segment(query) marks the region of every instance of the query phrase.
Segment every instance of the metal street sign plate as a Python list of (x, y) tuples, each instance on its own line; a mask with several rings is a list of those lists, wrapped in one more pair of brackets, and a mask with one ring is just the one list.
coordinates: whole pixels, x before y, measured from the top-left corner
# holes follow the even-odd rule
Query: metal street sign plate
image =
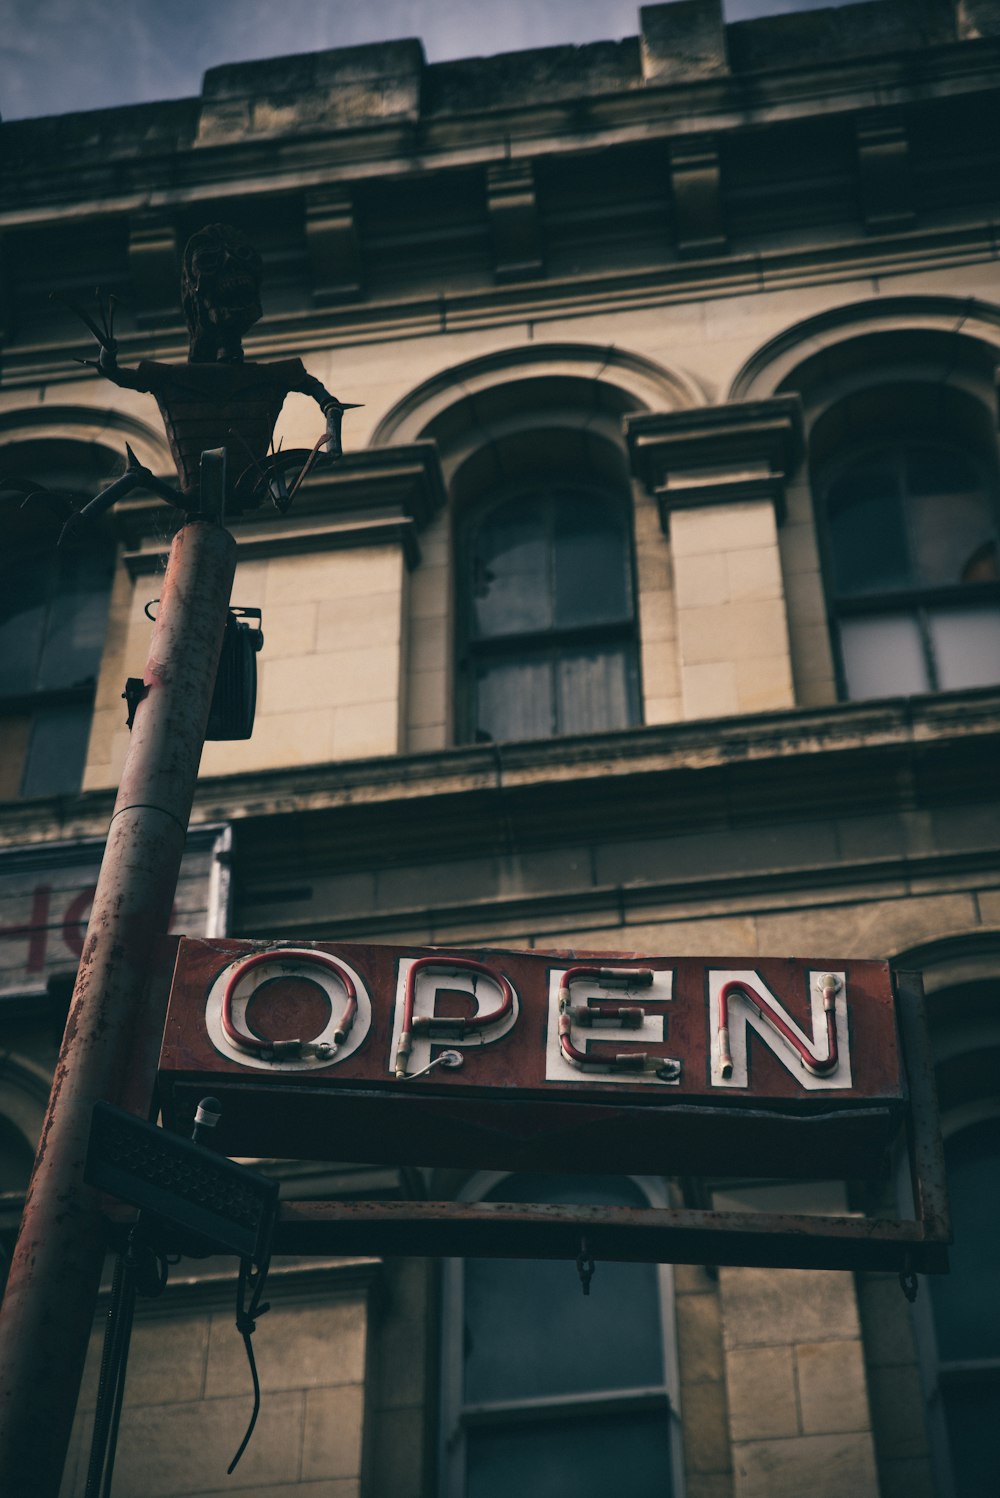
[(647, 1172), (800, 1177), (878, 1175), (905, 1112), (906, 1088), (898, 1042), (891, 975), (885, 963), (842, 959), (683, 958), (420, 948), (342, 943), (277, 944), (184, 939), (178, 948), (160, 1064), (160, 1096), (167, 1125), (186, 1133), (199, 1098), (210, 1090), (224, 1105), (217, 1143), (225, 1153), (521, 1170)]

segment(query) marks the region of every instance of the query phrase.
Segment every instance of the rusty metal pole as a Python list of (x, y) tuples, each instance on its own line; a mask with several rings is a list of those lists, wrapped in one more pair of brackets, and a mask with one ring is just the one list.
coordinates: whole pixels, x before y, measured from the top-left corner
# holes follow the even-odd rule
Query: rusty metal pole
[[(107, 1243), (106, 1229), (94, 1193), (82, 1180), (93, 1103), (101, 1099), (114, 1101), (129, 1060), (129, 1041), (136, 1004), (143, 991), (153, 942), (168, 926), (210, 708), (235, 567), (235, 542), (221, 524), (198, 520), (185, 525), (173, 540), (144, 678), (149, 691), (138, 708), (103, 861), (77, 979), (0, 1319), (0, 1492), (13, 1498), (57, 1498), (91, 1329)], [(211, 487), (220, 498), (224, 487), (224, 453), (211, 454)]]

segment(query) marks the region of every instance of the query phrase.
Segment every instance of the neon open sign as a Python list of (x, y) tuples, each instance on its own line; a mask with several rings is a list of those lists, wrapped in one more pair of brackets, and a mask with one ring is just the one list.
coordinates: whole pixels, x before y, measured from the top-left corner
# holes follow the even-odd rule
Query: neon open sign
[(174, 974), (159, 1077), (165, 1116), (179, 1127), (208, 1088), (224, 1099), (223, 1147), (232, 1153), (512, 1168), (648, 1170), (740, 1174), (873, 1174), (900, 1122), (905, 1096), (889, 970), (884, 963), (849, 960), (647, 958), (518, 952), (449, 952), (345, 943), (290, 945), (184, 940)]

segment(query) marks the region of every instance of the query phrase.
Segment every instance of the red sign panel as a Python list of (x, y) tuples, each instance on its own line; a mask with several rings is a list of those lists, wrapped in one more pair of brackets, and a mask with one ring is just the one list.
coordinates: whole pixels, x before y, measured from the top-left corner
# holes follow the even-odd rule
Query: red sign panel
[(891, 976), (885, 963), (855, 960), (633, 957), (480, 950), (463, 952), (342, 943), (277, 944), (182, 940), (174, 973), (160, 1065), (161, 1101), (168, 1126), (187, 1131), (199, 1098), (210, 1092), (224, 1104), (218, 1146), (230, 1154), (510, 1169), (800, 1176), (875, 1175), (900, 1123), (906, 1095), (897, 1037)]

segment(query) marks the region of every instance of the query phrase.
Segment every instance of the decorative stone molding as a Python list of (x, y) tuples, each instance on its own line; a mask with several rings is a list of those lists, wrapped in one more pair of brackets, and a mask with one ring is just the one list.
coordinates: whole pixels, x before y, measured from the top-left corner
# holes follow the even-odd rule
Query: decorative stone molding
[[(418, 532), (445, 503), (445, 488), (435, 444), (419, 442), (347, 454), (334, 468), (307, 480), (288, 514), (280, 517), (264, 507), (232, 524), (240, 561), (397, 542), (401, 546), (407, 565), (412, 568), (420, 559)], [(117, 505), (113, 518), (125, 548), (124, 561), (133, 577), (158, 571), (165, 555), (164, 522), (167, 513), (161, 500), (146, 496)]]
[(348, 188), (336, 185), (311, 191), (306, 198), (305, 230), (312, 284), (312, 298), (314, 305), (320, 306), (357, 296), (362, 291), (362, 276), (357, 232), (352, 194)]
[(870, 233), (890, 232), (909, 227), (916, 219), (912, 196), (912, 185), (909, 166), (909, 148), (904, 121), (893, 111), (879, 111), (859, 119), (856, 124), (859, 179), (859, 196), (863, 222)]
[(63, 444), (65, 450), (75, 446), (99, 446), (124, 461), (124, 446), (128, 442), (142, 464), (158, 475), (169, 479), (172, 473), (169, 451), (163, 431), (121, 410), (68, 400), (64, 403), (14, 405), (0, 412), (0, 447), (4, 448), (25, 442)]
[(534, 175), (532, 162), (498, 163), (489, 166), (487, 173), (488, 208), (493, 239), (495, 276), (498, 283), (536, 277), (542, 273), (543, 266)]
[(373, 433), (372, 444), (415, 440), (460, 401), (471, 400), (475, 405), (471, 420), (479, 423), (479, 406), (494, 390), (505, 392), (518, 380), (578, 381), (582, 395), (586, 384), (591, 389), (583, 398), (588, 410), (592, 409), (592, 388), (599, 383), (615, 393), (608, 409), (654, 409), (691, 407), (704, 398), (701, 390), (690, 377), (633, 351), (608, 344), (547, 342), (537, 340), (490, 352), (448, 367), (419, 384), (385, 414)]
[(897, 351), (888, 358), (900, 358), (900, 338), (907, 339), (903, 355), (910, 366), (937, 361), (939, 372), (927, 377), (939, 382), (941, 367), (968, 371), (994, 367), (1000, 357), (1000, 308), (980, 298), (934, 294), (871, 297), (828, 309), (785, 328), (756, 351), (737, 373), (729, 392), (730, 402), (766, 400), (780, 387), (800, 389), (808, 401), (810, 382), (805, 372), (815, 366), (824, 384), (823, 369), (861, 364), (872, 369), (887, 362), (886, 350), (894, 339)]
[(5, 344), (11, 335), (13, 322), (12, 279), (9, 273), (9, 237), (0, 232), (0, 345)]
[(722, 254), (727, 246), (723, 215), (720, 162), (717, 144), (711, 136), (684, 136), (670, 144), (670, 171), (674, 208), (675, 238), (678, 251), (683, 256)]
[(136, 324), (140, 327), (171, 325), (176, 322), (180, 266), (177, 230), (171, 215), (155, 212), (131, 215), (129, 222), (128, 258), (136, 304)]
[(784, 514), (784, 489), (787, 478), (799, 460), (802, 452), (802, 407), (798, 395), (779, 395), (768, 399), (674, 412), (643, 413), (625, 418), (625, 427), (633, 472), (658, 499), (663, 530), (668, 534), (671, 511), (751, 500), (770, 499), (779, 524)]

